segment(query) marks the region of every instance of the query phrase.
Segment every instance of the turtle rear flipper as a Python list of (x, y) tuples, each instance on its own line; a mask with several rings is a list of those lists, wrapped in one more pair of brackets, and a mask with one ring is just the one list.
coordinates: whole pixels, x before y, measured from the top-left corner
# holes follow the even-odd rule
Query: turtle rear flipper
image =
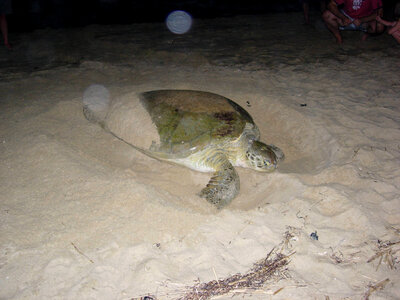
[(216, 170), (206, 187), (199, 193), (199, 197), (205, 198), (211, 203), (215, 205), (219, 209), (220, 209), (227, 205), (238, 195), (240, 188), (240, 180), (238, 175), (234, 167), (229, 161), (224, 154), (220, 153), (213, 159), (219, 161), (218, 165), (212, 165)]

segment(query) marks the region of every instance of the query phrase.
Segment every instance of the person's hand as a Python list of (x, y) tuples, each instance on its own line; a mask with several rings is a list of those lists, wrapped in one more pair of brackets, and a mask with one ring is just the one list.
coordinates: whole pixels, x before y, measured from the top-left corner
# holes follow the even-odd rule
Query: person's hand
[(354, 19), (353, 22), (355, 26), (359, 27), (362, 23), (359, 19)]
[(340, 25), (343, 26), (347, 26), (352, 23), (352, 20), (348, 19), (350, 18), (345, 17), (341, 19), (340, 19), (342, 24)]
[(392, 27), (388, 30), (388, 34), (392, 35), (396, 40), (399, 44), (400, 42), (400, 20), (396, 22), (389, 22), (383, 19), (379, 16), (377, 16), (376, 19), (379, 22), (384, 25), (388, 27)]

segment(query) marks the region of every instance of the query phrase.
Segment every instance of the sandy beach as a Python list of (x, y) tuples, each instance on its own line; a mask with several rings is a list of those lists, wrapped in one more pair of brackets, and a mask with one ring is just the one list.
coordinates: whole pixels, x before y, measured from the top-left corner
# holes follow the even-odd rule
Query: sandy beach
[[(345, 32), (343, 45), (339, 46), (315, 15), (312, 27), (303, 25), (301, 13), (279, 14), (195, 20), (191, 31), (182, 35), (171, 34), (163, 23), (120, 25), (92, 25), (82, 28), (37, 30), (13, 35), (14, 51), (0, 50), (0, 299), (138, 299), (147, 295), (161, 300), (182, 298), (194, 285), (248, 272), (256, 262), (266, 257), (271, 250), (290, 256), (287, 266), (277, 271), (262, 287), (238, 289), (211, 299), (399, 299), (400, 289), (400, 46), (387, 34), (362, 41), (359, 32)], [(147, 157), (84, 118), (81, 107), (87, 91), (96, 88), (113, 101), (139, 92), (160, 89), (189, 89), (213, 92), (234, 100), (249, 112), (260, 129), (262, 141), (280, 146), (287, 158), (274, 173), (265, 174), (237, 167), (241, 180), (240, 194), (228, 207), (218, 210), (196, 194), (209, 182), (210, 174), (197, 172)]]

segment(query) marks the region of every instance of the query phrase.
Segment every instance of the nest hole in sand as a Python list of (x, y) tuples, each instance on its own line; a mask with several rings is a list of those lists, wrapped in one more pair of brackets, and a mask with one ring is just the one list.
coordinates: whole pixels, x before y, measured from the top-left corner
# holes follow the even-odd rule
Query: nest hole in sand
[(331, 164), (338, 150), (335, 139), (332, 136), (321, 124), (316, 124), (305, 110), (299, 110), (278, 101), (269, 99), (261, 99), (258, 104), (246, 109), (251, 114), (261, 133), (261, 140), (268, 144), (273, 144), (281, 148), (285, 154), (285, 160), (279, 164), (278, 169), (280, 173), (299, 173), (316, 174)]
[(335, 162), (339, 147), (336, 141), (325, 127), (319, 124), (314, 123), (313, 119), (303, 111), (271, 99), (263, 98), (249, 108), (245, 103), (239, 103), (249, 111), (260, 130), (262, 141), (268, 144), (273, 144), (281, 148), (285, 154), (285, 160), (279, 163), (277, 173), (265, 174), (241, 168), (238, 173), (241, 177), (241, 192), (237, 200), (232, 203), (233, 208), (246, 210), (262, 206), (266, 204), (281, 201), (288, 201), (297, 195), (302, 193), (303, 188), (296, 175), (307, 174), (317, 174)]

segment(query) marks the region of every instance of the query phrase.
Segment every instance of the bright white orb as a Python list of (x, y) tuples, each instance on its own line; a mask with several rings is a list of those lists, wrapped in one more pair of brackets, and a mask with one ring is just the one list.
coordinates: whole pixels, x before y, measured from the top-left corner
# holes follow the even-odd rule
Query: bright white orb
[(166, 25), (168, 29), (172, 32), (176, 34), (183, 34), (189, 31), (192, 25), (192, 18), (189, 13), (188, 13), (184, 11), (179, 10), (171, 12), (167, 17), (166, 20)]

